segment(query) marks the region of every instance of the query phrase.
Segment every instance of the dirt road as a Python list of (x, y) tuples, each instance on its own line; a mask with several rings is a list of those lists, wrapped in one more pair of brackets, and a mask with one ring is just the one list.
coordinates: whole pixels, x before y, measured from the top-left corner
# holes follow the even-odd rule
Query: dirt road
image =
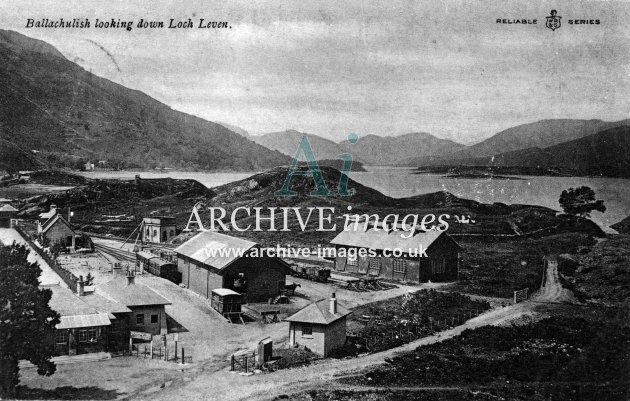
[(490, 325), (503, 325), (527, 318), (535, 318), (533, 309), (537, 302), (575, 302), (574, 298), (570, 291), (562, 287), (558, 276), (557, 261), (549, 260), (546, 275), (546, 285), (538, 295), (529, 301), (493, 309), (458, 326), (387, 351), (347, 360), (327, 360), (307, 367), (251, 376), (243, 376), (222, 370), (210, 374), (175, 382), (165, 391), (151, 394), (151, 398), (168, 400), (176, 396), (191, 399), (242, 400), (270, 400), (281, 394), (295, 394), (309, 389), (329, 386), (331, 381), (338, 378), (355, 374), (368, 368), (385, 364), (387, 359), (401, 353), (412, 351), (418, 347), (436, 343), (459, 335), (465, 330)]
[[(411, 351), (418, 347), (435, 343), (460, 335), (463, 331), (501, 322), (511, 317), (530, 311), (532, 305), (527, 302), (492, 310), (474, 318), (461, 325), (434, 335), (426, 337), (393, 349), (357, 358), (342, 360), (325, 360), (320, 363), (301, 368), (280, 371), (268, 374), (262, 374), (251, 376), (243, 376), (223, 370), (208, 374), (202, 374), (197, 377), (178, 380), (167, 388), (157, 393), (152, 393), (150, 398), (156, 400), (169, 400), (175, 398), (214, 400), (264, 400), (271, 399), (281, 394), (294, 394), (312, 388), (325, 387), (330, 380), (355, 373), (368, 368), (384, 364), (386, 359), (401, 353)], [(133, 397), (143, 398), (143, 394), (134, 394)]]
[(532, 299), (541, 302), (577, 303), (579, 303), (570, 290), (562, 287), (559, 277), (557, 260), (553, 259), (548, 259), (546, 274), (545, 286), (541, 290), (539, 294)]

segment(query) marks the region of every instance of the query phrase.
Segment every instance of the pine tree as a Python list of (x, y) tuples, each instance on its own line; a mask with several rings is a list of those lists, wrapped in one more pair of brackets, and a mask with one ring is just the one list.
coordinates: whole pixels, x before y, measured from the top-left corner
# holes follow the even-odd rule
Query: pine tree
[(39, 277), (41, 270), (38, 264), (28, 262), (29, 249), (22, 245), (14, 244), (9, 247), (0, 245), (0, 397), (14, 397), (19, 380), (18, 360), (25, 359), (36, 365), (38, 374), (48, 376), (54, 374), (56, 366), (50, 359), (54, 352), (54, 343), (52, 339), (55, 325), (59, 323), (59, 315), (48, 306), (53, 292), (49, 289), (39, 289)]
[(595, 192), (589, 187), (583, 186), (576, 188), (569, 188), (569, 190), (564, 190), (559, 198), (559, 202), (565, 213), (585, 217), (589, 217), (591, 212), (594, 210), (605, 212), (606, 208), (603, 200), (595, 200)]

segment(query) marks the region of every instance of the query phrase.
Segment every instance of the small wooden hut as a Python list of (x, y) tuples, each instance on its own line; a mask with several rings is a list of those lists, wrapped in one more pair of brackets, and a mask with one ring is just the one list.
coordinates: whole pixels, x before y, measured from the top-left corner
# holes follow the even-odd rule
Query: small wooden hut
[(222, 288), (212, 290), (211, 304), (212, 308), (216, 310), (230, 321), (235, 317), (242, 320), (242, 311), (241, 307), (242, 303), (242, 295), (230, 289)]

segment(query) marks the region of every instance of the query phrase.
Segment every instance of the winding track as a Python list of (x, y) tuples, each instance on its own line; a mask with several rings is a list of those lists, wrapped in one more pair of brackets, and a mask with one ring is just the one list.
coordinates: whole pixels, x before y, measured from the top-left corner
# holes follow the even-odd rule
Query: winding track
[[(539, 295), (531, 300), (491, 310), (465, 322), (464, 324), (392, 349), (362, 357), (343, 360), (329, 360), (299, 369), (283, 370), (272, 373), (245, 377), (220, 370), (209, 373), (201, 373), (188, 382), (176, 381), (170, 389), (152, 395), (153, 400), (170, 400), (174, 397), (185, 397), (189, 399), (254, 400), (270, 400), (281, 394), (294, 394), (315, 388), (326, 388), (336, 385), (330, 382), (343, 377), (355, 375), (368, 368), (387, 364), (387, 360), (399, 354), (412, 351), (418, 347), (440, 342), (460, 335), (463, 331), (490, 325), (502, 325), (516, 317), (532, 313), (532, 309), (537, 302), (561, 302), (566, 300), (570, 292), (563, 288), (558, 278), (557, 263), (549, 261), (546, 286)], [(413, 391), (422, 391), (431, 390), (431, 387), (425, 388), (417, 387)]]

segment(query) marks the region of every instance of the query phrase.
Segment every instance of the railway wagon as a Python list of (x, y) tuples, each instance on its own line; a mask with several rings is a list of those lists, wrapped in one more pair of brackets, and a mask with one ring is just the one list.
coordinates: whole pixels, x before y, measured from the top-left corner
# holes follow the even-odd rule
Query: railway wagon
[(292, 275), (296, 277), (305, 278), (314, 281), (319, 282), (326, 283), (330, 277), (331, 269), (319, 266), (310, 266), (298, 264), (291, 264)]
[(178, 270), (176, 264), (147, 252), (140, 251), (136, 255), (136, 267), (138, 268), (142, 267), (143, 270), (160, 277), (164, 278), (177, 284), (181, 284), (181, 274)]

